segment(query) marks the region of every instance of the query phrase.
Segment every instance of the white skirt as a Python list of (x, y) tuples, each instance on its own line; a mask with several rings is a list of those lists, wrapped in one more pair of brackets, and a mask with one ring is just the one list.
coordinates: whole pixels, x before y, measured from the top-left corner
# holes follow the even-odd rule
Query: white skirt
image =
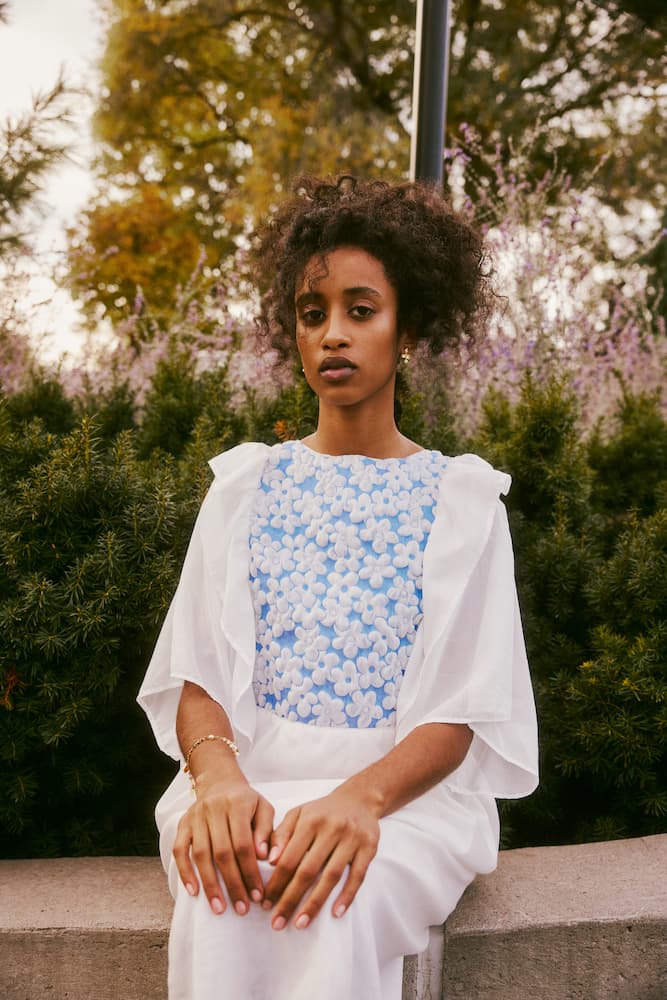
[[(335, 891), (308, 929), (298, 930), (291, 925), (278, 933), (271, 928), (271, 914), (254, 903), (246, 916), (238, 916), (230, 906), (222, 915), (214, 915), (203, 892), (191, 899), (182, 885), (171, 853), (179, 818), (194, 800), (188, 780), (181, 770), (162, 797), (156, 809), (162, 859), (175, 903), (169, 945), (169, 1000), (297, 1000), (359, 998), (366, 1000), (401, 1000), (402, 956), (421, 952), (427, 945), (429, 926), (443, 923), (476, 873), (493, 871), (498, 857), (498, 816), (494, 798), (455, 791), (443, 783), (379, 822), (381, 833), (377, 854), (351, 907), (340, 920), (330, 914)], [(265, 710), (257, 710), (257, 729), (251, 750), (240, 763), (250, 782), (276, 809), (276, 824), (291, 807), (327, 794), (342, 781), (386, 754), (394, 744), (394, 729), (375, 728), (363, 730), (321, 727), (286, 721)], [(266, 881), (273, 869), (267, 863), (259, 862)]]

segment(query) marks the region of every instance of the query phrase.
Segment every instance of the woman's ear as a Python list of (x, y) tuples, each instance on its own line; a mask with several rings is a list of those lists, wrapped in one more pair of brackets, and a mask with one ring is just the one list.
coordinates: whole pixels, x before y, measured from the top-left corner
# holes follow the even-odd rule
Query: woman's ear
[(412, 327), (403, 330), (399, 336), (399, 345), (400, 353), (407, 352), (408, 357), (413, 352), (417, 345), (418, 339)]
[(418, 340), (416, 329), (412, 324), (406, 324), (401, 327), (399, 338), (403, 341), (404, 346), (408, 346), (412, 350), (417, 346)]

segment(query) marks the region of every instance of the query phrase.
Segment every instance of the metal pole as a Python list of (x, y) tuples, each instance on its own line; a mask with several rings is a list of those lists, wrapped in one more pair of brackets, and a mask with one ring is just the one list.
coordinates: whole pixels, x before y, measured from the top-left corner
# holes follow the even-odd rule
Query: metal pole
[(443, 159), (447, 96), (450, 20), (450, 0), (418, 0), (416, 29), (413, 95), (413, 130), (412, 134), (410, 174), (412, 179), (429, 179), (441, 183), (443, 175)]

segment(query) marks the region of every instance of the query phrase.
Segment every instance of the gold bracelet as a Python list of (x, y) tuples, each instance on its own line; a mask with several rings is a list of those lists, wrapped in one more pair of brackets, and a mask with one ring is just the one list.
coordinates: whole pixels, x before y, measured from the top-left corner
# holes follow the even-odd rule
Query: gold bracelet
[(224, 736), (209, 734), (195, 740), (185, 755), (185, 763), (184, 772), (190, 775), (190, 758), (195, 749), (205, 742), (210, 741), (219, 741), (228, 746), (235, 756), (239, 756), (239, 750), (236, 744), (231, 740)]

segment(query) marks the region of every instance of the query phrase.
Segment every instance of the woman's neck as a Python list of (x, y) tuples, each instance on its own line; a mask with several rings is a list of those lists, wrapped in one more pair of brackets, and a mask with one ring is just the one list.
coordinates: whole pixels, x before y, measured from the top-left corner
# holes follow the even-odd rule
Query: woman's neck
[(397, 428), (392, 415), (390, 420), (379, 421), (373, 420), (360, 421), (351, 413), (347, 414), (340, 409), (332, 414), (320, 409), (317, 430), (303, 441), (312, 450), (331, 455), (358, 454), (373, 458), (402, 458), (421, 450), (420, 446), (403, 435)]

